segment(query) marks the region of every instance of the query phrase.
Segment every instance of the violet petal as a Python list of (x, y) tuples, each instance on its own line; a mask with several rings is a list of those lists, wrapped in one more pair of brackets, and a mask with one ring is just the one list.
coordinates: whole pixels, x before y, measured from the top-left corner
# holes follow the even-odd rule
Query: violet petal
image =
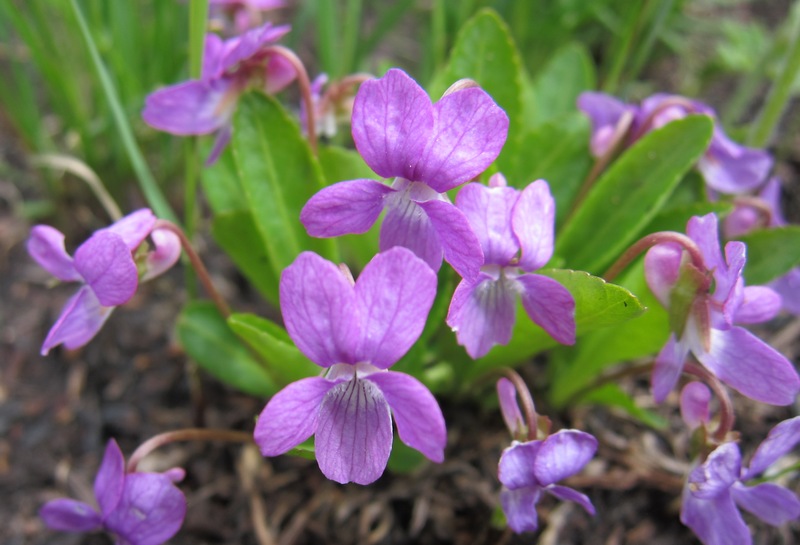
[(543, 441), (536, 440), (520, 443), (515, 441), (502, 452), (498, 467), (498, 478), (503, 485), (510, 490), (526, 487), (539, 487), (540, 485), (534, 473), (534, 466)]
[(445, 421), (438, 403), (430, 391), (417, 379), (407, 374), (389, 371), (384, 373), (371, 373), (363, 379), (374, 383), (380, 390), (392, 411), (400, 439), (409, 446), (419, 451), (432, 461), (440, 463), (444, 460), (444, 449), (447, 439)]
[(424, 153), (415, 166), (412, 180), (424, 182), (437, 191), (443, 193), (477, 177), (497, 158), (506, 140), (509, 122), (505, 113), (483, 89), (472, 87), (447, 94), (434, 105), (434, 125)]
[(732, 485), (739, 480), (741, 473), (741, 456), (738, 446), (734, 443), (728, 442), (719, 446), (710, 453), (703, 464), (693, 469), (689, 475), (688, 482), (692, 489), (692, 494), (696, 497), (706, 499), (716, 498), (726, 494)]
[(505, 489), (500, 492), (500, 499), (502, 508), (507, 520), (508, 525), (515, 533), (530, 532), (536, 531), (538, 527), (538, 515), (536, 509), (536, 505), (539, 500), (541, 493), (541, 489), (537, 487), (525, 487), (514, 490), (509, 490)]
[(433, 105), (424, 90), (402, 70), (391, 69), (380, 79), (367, 81), (361, 84), (354, 100), (352, 119), (352, 136), (357, 149), (366, 162), (376, 173), (385, 178), (400, 177), (412, 179), (413, 169), (430, 139), (434, 123)]
[(519, 193), (516, 189), (508, 187), (487, 187), (478, 183), (471, 183), (464, 186), (459, 192), (456, 198), (456, 206), (466, 217), (482, 248), (484, 255), (484, 263), (505, 266), (509, 264), (519, 251), (519, 245), (511, 229), (511, 212)]
[(734, 327), (728, 330), (711, 329), (711, 351), (707, 353), (703, 352), (695, 355), (701, 363), (714, 373), (718, 378), (741, 393), (755, 400), (775, 405), (790, 405), (800, 391), (800, 378), (793, 366), (784, 356), (753, 334), (741, 327)]
[(254, 439), (264, 456), (277, 456), (290, 450), (304, 441), (314, 434), (317, 428), (320, 407), (325, 396), (336, 384), (321, 377), (309, 377), (288, 385), (272, 397), (259, 416), (254, 431)]
[(743, 193), (755, 189), (764, 183), (773, 165), (772, 157), (766, 151), (747, 147), (737, 144), (724, 135), (721, 130), (716, 130), (708, 149), (698, 162), (698, 167), (709, 187), (722, 193), (731, 194)]
[(97, 333), (110, 315), (114, 307), (103, 307), (90, 287), (84, 286), (68, 300), (61, 312), (60, 316), (50, 330), (42, 345), (41, 354), (45, 355), (54, 347), (62, 343), (69, 349), (74, 349), (82, 346), (89, 342)]
[(32, 228), (30, 236), (27, 242), (27, 250), (30, 256), (43, 268), (52, 275), (63, 281), (81, 281), (82, 277), (75, 268), (72, 257), (68, 255), (65, 249), (63, 233), (50, 226), (44, 225), (37, 225)]
[(104, 519), (104, 526), (129, 545), (161, 545), (175, 535), (182, 526), (186, 511), (186, 500), (183, 494), (166, 475), (154, 473), (134, 473), (127, 475), (122, 496), (115, 510)]
[(588, 496), (573, 489), (565, 486), (555, 485), (550, 485), (543, 490), (563, 501), (570, 501), (576, 503), (582, 507), (585, 511), (591, 515), (595, 515), (596, 511), (591, 501)]
[(107, 444), (104, 456), (94, 482), (94, 494), (104, 518), (115, 509), (122, 495), (125, 482), (125, 463), (123, 454), (115, 440), (111, 439)]
[(571, 476), (581, 471), (594, 455), (597, 449), (597, 440), (590, 434), (576, 430), (561, 430), (545, 439), (539, 449), (533, 465), (533, 472), (538, 482), (543, 486), (549, 485)]
[(764, 322), (772, 319), (778, 314), (782, 306), (782, 298), (777, 292), (770, 288), (765, 286), (745, 286), (743, 292), (743, 298), (737, 310), (736, 310), (734, 319), (736, 323), (745, 324), (754, 324)]
[(156, 217), (150, 209), (145, 208), (138, 210), (127, 215), (101, 231), (114, 233), (120, 237), (127, 246), (130, 251), (134, 251), (144, 240), (150, 233), (156, 221)]
[(102, 518), (89, 504), (72, 499), (62, 498), (47, 502), (39, 511), (39, 515), (47, 527), (53, 530), (72, 532), (83, 532), (96, 530), (102, 527)]
[(290, 336), (300, 350), (315, 363), (323, 367), (328, 367), (337, 363), (353, 363), (359, 337), (360, 318), (354, 291), (348, 280), (334, 264), (311, 252), (303, 252), (282, 273), (280, 283), (280, 305), (286, 328)]
[(334, 237), (352, 233), (361, 234), (369, 230), (378, 218), (384, 207), (386, 196), (394, 191), (386, 185), (373, 180), (360, 179), (336, 183), (317, 192), (304, 206), (300, 214), (300, 220), (310, 235), (316, 237)]
[(484, 261), (484, 256), (480, 243), (472, 230), (468, 221), (464, 214), (451, 203), (440, 200), (431, 200), (417, 203), (425, 212), (438, 236), (438, 240), (442, 247), (445, 260), (464, 278), (473, 278), (477, 276)]
[(665, 309), (669, 309), (672, 290), (679, 278), (683, 251), (679, 245), (670, 243), (658, 244), (650, 248), (645, 255), (644, 266), (645, 278), (650, 289)]
[(135, 294), (138, 284), (138, 271), (131, 255), (131, 251), (120, 236), (114, 233), (106, 231), (98, 231), (76, 250), (74, 262), (77, 270), (92, 289), (100, 302), (104, 306), (117, 306), (125, 303)]
[(425, 325), (428, 314), (436, 294), (437, 277), (427, 264), (406, 248), (395, 247), (377, 255), (366, 266), (355, 284), (355, 292), (362, 320), (361, 337), (356, 357), (357, 361), (366, 361), (379, 368), (386, 369), (400, 359), (418, 339)]
[(759, 446), (754, 454), (749, 467), (743, 476), (743, 480), (747, 480), (762, 474), (765, 470), (783, 456), (793, 450), (800, 441), (800, 415), (780, 423), (771, 429), (767, 437)]
[(468, 354), (474, 359), (484, 356), (496, 344), (506, 345), (512, 338), (516, 309), (516, 294), (509, 280), (498, 281), (482, 272), (475, 281), (462, 280), (455, 291), (447, 317), (447, 323), (456, 334), (459, 344), (465, 347)]
[(181, 253), (181, 243), (179, 237), (171, 231), (166, 229), (154, 229), (150, 235), (154, 245), (153, 249), (147, 253), (145, 265), (145, 271), (141, 280), (146, 281), (156, 277), (162, 274), (172, 267), (179, 260)]
[(387, 211), (381, 226), (380, 237), (380, 250), (385, 251), (396, 246), (401, 246), (409, 249), (428, 264), (434, 272), (438, 272), (442, 262), (443, 250), (436, 230), (425, 210), (405, 195), (395, 193), (387, 203)]
[(752, 539), (750, 533), (729, 493), (713, 499), (703, 499), (696, 497), (687, 485), (684, 489), (680, 520), (694, 532), (704, 545), (752, 545)]
[(751, 487), (747, 487), (738, 483), (732, 487), (731, 494), (736, 504), (741, 508), (751, 513), (763, 521), (774, 526), (777, 526), (800, 517), (800, 502), (795, 493), (774, 483), (767, 482)]
[(554, 279), (544, 276), (530, 273), (526, 273), (516, 278), (523, 289), (521, 294), (523, 306), (531, 319), (557, 341), (562, 344), (571, 345), (575, 343), (576, 334), (575, 313), (575, 302), (570, 292)]
[(686, 343), (677, 341), (675, 335), (671, 334), (669, 339), (656, 358), (651, 381), (651, 385), (655, 402), (660, 403), (664, 401), (669, 393), (675, 386), (682, 372), (689, 350)]
[(711, 397), (711, 391), (704, 383), (698, 382), (690, 382), (682, 389), (680, 397), (680, 409), (681, 415), (684, 421), (690, 429), (694, 429), (709, 421), (709, 405)]
[(554, 242), (555, 202), (552, 196), (547, 182), (543, 180), (537, 180), (526, 187), (521, 193), (518, 200), (513, 209), (511, 219), (514, 233), (521, 249), (519, 267), (526, 271), (531, 272), (543, 267), (552, 257)]
[(526, 426), (525, 420), (522, 415), (517, 399), (517, 391), (513, 384), (509, 379), (503, 377), (498, 380), (496, 387), (497, 388), (499, 404), (504, 421), (512, 436), (516, 437)]
[(193, 80), (161, 89), (149, 95), (146, 100), (142, 116), (147, 124), (157, 129), (177, 135), (198, 135), (211, 133), (225, 126), (231, 118), (240, 91), (235, 80), (228, 78), (222, 78), (211, 81)]
[(229, 120), (218, 129), (209, 155), (204, 162), (204, 166), (207, 167), (213, 166), (222, 154), (232, 138), (232, 124)]
[(315, 441), (316, 457), (322, 473), (328, 478), (341, 484), (352, 482), (359, 484), (370, 484), (379, 478), (386, 468), (392, 444), (392, 423), (389, 406), (378, 387), (370, 381), (355, 378), (338, 384), (327, 393), (320, 408), (319, 419)]

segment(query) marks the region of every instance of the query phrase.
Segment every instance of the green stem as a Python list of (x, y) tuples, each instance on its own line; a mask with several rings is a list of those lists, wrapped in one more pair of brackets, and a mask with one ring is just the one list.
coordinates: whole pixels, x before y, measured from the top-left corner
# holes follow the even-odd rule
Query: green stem
[(148, 167), (142, 154), (134, 139), (133, 134), (120, 102), (116, 90), (109, 74), (100, 56), (80, 7), (76, 0), (70, 0), (71, 7), (87, 46), (88, 50), (113, 116), (122, 141), (138, 179), (140, 187), (145, 197), (157, 216), (177, 223), (176, 216), (160, 189)]
[(789, 101), (792, 90), (793, 83), (800, 71), (800, 27), (800, 23), (790, 30), (792, 39), (782, 68), (767, 97), (764, 105), (749, 133), (747, 141), (749, 145), (759, 148), (765, 147), (769, 142)]
[(189, 53), (190, 78), (197, 79), (201, 77), (204, 45), (204, 40), (206, 32), (208, 16), (208, 0), (190, 0)]

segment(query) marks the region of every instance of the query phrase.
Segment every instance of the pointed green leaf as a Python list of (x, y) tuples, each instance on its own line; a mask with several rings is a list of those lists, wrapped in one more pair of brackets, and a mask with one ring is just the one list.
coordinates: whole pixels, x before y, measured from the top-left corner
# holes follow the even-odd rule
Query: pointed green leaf
[(228, 318), (228, 326), (243, 339), (269, 363), (271, 376), (275, 377), (281, 387), (300, 379), (320, 374), (321, 368), (313, 363), (298, 350), (285, 330), (272, 322), (252, 314), (237, 313), (232, 315)]
[(549, 121), (562, 115), (577, 111), (577, 99), (581, 92), (596, 88), (594, 65), (584, 46), (576, 41), (559, 50), (535, 76), (531, 83), (532, 89), (523, 95), (528, 100), (532, 100), (534, 104), (526, 104), (526, 115), (525, 122), (528, 127)]
[(785, 274), (793, 268), (800, 265), (800, 225), (789, 225), (780, 227), (765, 229), (760, 229), (736, 238), (747, 244), (747, 263), (744, 273), (748, 285), (757, 285), (769, 282)]
[(666, 312), (647, 287), (643, 270), (643, 261), (641, 259), (620, 278), (620, 283), (637, 293), (640, 304), (646, 305), (646, 311), (628, 321), (609, 328), (599, 329), (584, 336), (573, 347), (560, 347), (552, 352), (550, 397), (553, 404), (561, 407), (578, 392), (591, 384), (608, 367), (623, 362), (657, 353), (666, 342), (669, 335), (668, 317)]
[(304, 250), (311, 250), (328, 259), (335, 259), (335, 246), (331, 239), (314, 239), (308, 235), (299, 220), (300, 211), (310, 197), (323, 187), (323, 177), (318, 161), (314, 158), (297, 124), (274, 98), (258, 93), (250, 93), (242, 97), (235, 116), (232, 141), (234, 156), (246, 201), (266, 248), (270, 263), (276, 275), (293, 262), (297, 255)]
[(177, 332), (181, 344), (192, 359), (212, 375), (224, 382), (246, 393), (261, 396), (269, 396), (276, 392), (277, 388), (266, 371), (229, 328), (212, 303), (205, 301), (193, 301), (186, 306), (178, 317)]
[[(602, 279), (581, 271), (554, 269), (547, 269), (536, 272), (555, 279), (568, 289), (575, 300), (576, 306), (575, 310), (577, 335), (583, 335), (592, 330), (613, 325), (617, 326), (641, 314), (645, 309), (636, 297), (628, 290), (620, 286), (608, 283)], [(475, 377), (489, 369), (523, 362), (544, 349), (559, 345), (544, 330), (532, 322), (519, 303), (517, 311), (517, 318), (512, 339), (508, 345), (495, 347), (484, 357), (476, 361), (471, 376)]]
[(695, 115), (676, 121), (646, 135), (625, 152), (597, 181), (572, 217), (568, 220), (556, 242), (555, 254), (565, 259), (568, 266), (599, 274), (623, 251), (640, 237), (640, 233), (661, 209), (685, 173), (707, 149), (714, 124), (708, 116)]
[(279, 299), (278, 295), (279, 279), (271, 266), (266, 251), (266, 247), (250, 211), (244, 210), (221, 212), (214, 217), (212, 227), (212, 235), (214, 239), (227, 253), (242, 273), (268, 301), (277, 306)]
[(573, 113), (548, 122), (524, 134), (520, 140), (520, 150), (526, 151), (502, 156), (498, 161), (499, 169), (506, 177), (510, 185), (521, 189), (537, 179), (547, 180), (556, 203), (556, 223), (560, 224), (575, 196), (582, 182), (591, 168), (592, 160), (589, 150), (590, 126), (588, 119), (583, 114)]

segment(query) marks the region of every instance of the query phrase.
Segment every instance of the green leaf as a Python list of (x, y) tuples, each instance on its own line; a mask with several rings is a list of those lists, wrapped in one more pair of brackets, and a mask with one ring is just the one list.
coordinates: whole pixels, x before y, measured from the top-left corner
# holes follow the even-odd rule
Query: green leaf
[(657, 353), (666, 342), (669, 335), (668, 315), (649, 290), (644, 277), (643, 260), (639, 259), (620, 279), (620, 284), (637, 293), (640, 304), (646, 305), (646, 311), (628, 321), (609, 328), (599, 329), (581, 337), (580, 341), (571, 347), (560, 347), (552, 352), (550, 397), (553, 404), (558, 407), (563, 407), (576, 393), (590, 385), (608, 367), (622, 362), (647, 356)]
[(531, 83), (532, 89), (523, 95), (528, 100), (533, 100), (533, 104), (527, 103), (525, 122), (527, 126), (537, 125), (551, 120), (565, 114), (577, 112), (577, 98), (582, 92), (595, 88), (596, 84), (595, 80), (594, 65), (588, 53), (582, 44), (575, 42), (560, 49), (536, 75)]
[(509, 141), (514, 140), (522, 129), (522, 118), (521, 80), (522, 68), (519, 54), (507, 25), (496, 12), (490, 9), (484, 9), (477, 12), (459, 31), (446, 66), (430, 85), (429, 91), (434, 101), (439, 99), (449, 86), (460, 79), (467, 78), (475, 80), (496, 102), (506, 113), (510, 119), (509, 134)]
[(277, 306), (279, 299), (278, 295), (279, 277), (275, 274), (265, 250), (266, 247), (250, 211), (244, 210), (221, 212), (213, 217), (212, 230), (212, 235), (214, 239), (226, 252), (245, 276), (268, 301)]
[(520, 140), (520, 149), (526, 152), (502, 156), (498, 163), (500, 171), (504, 173), (510, 185), (521, 189), (537, 179), (547, 180), (556, 203), (556, 220), (557, 226), (568, 210), (583, 180), (591, 168), (592, 160), (589, 150), (590, 126), (588, 118), (579, 112), (563, 116), (539, 126), (523, 135)]
[(313, 363), (298, 350), (284, 329), (270, 321), (251, 314), (236, 313), (231, 315), (228, 319), (228, 324), (233, 331), (243, 339), (268, 362), (271, 376), (282, 386), (303, 378), (320, 374), (321, 368)]
[(299, 219), (300, 211), (310, 197), (323, 187), (323, 178), (319, 164), (312, 154), (297, 125), (274, 98), (258, 93), (249, 93), (241, 98), (234, 120), (234, 127), (232, 140), (234, 156), (248, 207), (256, 224), (273, 270), (277, 277), (303, 250), (311, 250), (328, 259), (335, 259), (335, 246), (331, 239), (316, 239), (308, 236)]
[[(201, 182), (204, 193), (214, 214), (235, 211), (242, 211), (247, 209), (247, 202), (239, 178), (232, 150), (229, 146), (213, 165), (202, 169)], [(211, 141), (201, 146), (201, 156), (206, 158), (212, 149)]]
[(212, 303), (205, 301), (193, 301), (186, 305), (177, 320), (177, 333), (181, 344), (192, 359), (208, 372), (220, 380), (246, 393), (261, 396), (271, 396), (277, 389), (267, 372), (228, 327)]
[(568, 266), (600, 274), (617, 256), (638, 239), (642, 230), (662, 208), (683, 175), (707, 149), (713, 128), (712, 120), (706, 116), (690, 116), (671, 123), (646, 135), (625, 152), (599, 179), (574, 214), (567, 222), (556, 242), (555, 254), (566, 260)]
[(800, 225), (788, 225), (780, 227), (756, 230), (742, 236), (735, 237), (747, 244), (747, 262), (744, 272), (745, 279), (748, 285), (757, 285), (767, 283), (785, 274), (790, 270), (800, 264)]
[[(613, 325), (617, 326), (641, 314), (645, 309), (636, 297), (629, 291), (623, 287), (608, 283), (602, 279), (581, 271), (554, 269), (547, 269), (536, 272), (556, 280), (569, 290), (575, 300), (576, 306), (575, 312), (577, 335), (583, 335), (592, 330)], [(517, 311), (517, 318), (512, 338), (509, 344), (504, 346), (496, 346), (484, 357), (476, 361), (470, 377), (474, 378), (489, 369), (502, 366), (518, 364), (545, 349), (559, 345), (544, 330), (532, 322), (519, 303)]]

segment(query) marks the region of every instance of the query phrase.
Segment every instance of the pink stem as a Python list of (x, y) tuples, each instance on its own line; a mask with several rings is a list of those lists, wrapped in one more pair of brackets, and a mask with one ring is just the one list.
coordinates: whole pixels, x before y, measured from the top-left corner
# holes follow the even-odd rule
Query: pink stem
[(306, 111), (306, 128), (310, 146), (314, 154), (317, 155), (318, 151), (315, 114), (311, 88), (311, 83), (306, 69), (303, 63), (295, 53), (286, 47), (278, 45), (274, 45), (267, 48), (267, 51), (281, 56), (290, 62), (296, 71), (298, 80), (298, 84), (301, 95)]
[(523, 379), (517, 372), (510, 368), (505, 368), (501, 371), (513, 384), (519, 396), (520, 400), (527, 423), (528, 429), (528, 440), (536, 440), (538, 429), (538, 420), (533, 400), (529, 390)]
[(156, 449), (164, 445), (175, 442), (184, 441), (221, 441), (226, 442), (249, 443), (253, 442), (253, 438), (251, 433), (247, 432), (219, 429), (187, 428), (163, 433), (155, 436), (142, 443), (134, 452), (129, 459), (127, 466), (127, 473), (135, 472), (139, 463), (143, 458)]
[(211, 280), (208, 272), (199, 256), (196, 252), (182, 229), (168, 220), (160, 219), (154, 224), (154, 229), (163, 229), (171, 231), (179, 237), (183, 249), (186, 253), (201, 282), (222, 316), (227, 319), (231, 313), (230, 308), (215, 288)]
[(689, 254), (693, 264), (700, 271), (705, 271), (706, 269), (701, 251), (697, 245), (692, 239), (685, 235), (680, 233), (668, 231), (649, 234), (642, 238), (626, 250), (611, 267), (607, 270), (603, 276), (605, 280), (610, 282), (636, 258), (640, 254), (654, 245), (666, 243), (676, 243), (683, 247)]

